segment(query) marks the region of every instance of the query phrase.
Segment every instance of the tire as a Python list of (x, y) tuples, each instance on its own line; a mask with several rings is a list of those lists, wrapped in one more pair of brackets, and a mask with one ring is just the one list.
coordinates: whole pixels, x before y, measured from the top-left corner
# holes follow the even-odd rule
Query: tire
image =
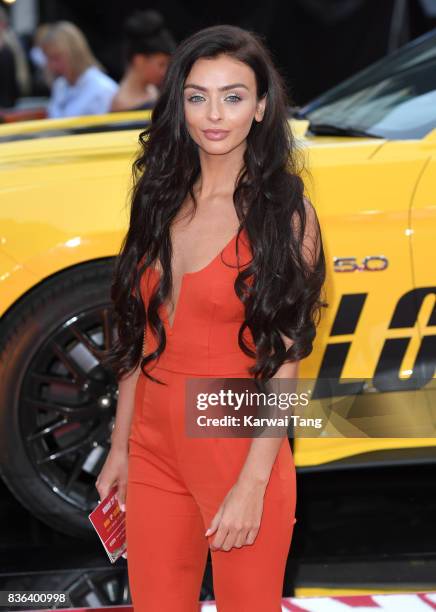
[(95, 481), (108, 453), (118, 394), (114, 373), (103, 367), (98, 355), (100, 350), (109, 346), (114, 336), (113, 314), (110, 297), (110, 288), (114, 260), (106, 259), (78, 266), (55, 275), (28, 292), (2, 320), (0, 331), (0, 475), (12, 493), (33, 515), (60, 532), (88, 539), (95, 538), (95, 533), (87, 515), (95, 508), (99, 499)]
[(94, 556), (90, 555), (81, 560), (77, 559), (75, 567), (56, 570), (8, 576), (2, 580), (2, 590), (11, 592), (16, 591), (41, 591), (50, 592), (57, 591), (63, 593), (70, 605), (60, 601), (45, 605), (44, 609), (54, 609), (58, 611), (66, 607), (71, 610), (71, 607), (90, 610), (89, 605), (92, 600), (92, 609), (97, 609), (104, 606), (122, 606), (131, 605), (131, 601), (126, 564), (117, 563), (110, 567), (102, 567), (102, 556)]

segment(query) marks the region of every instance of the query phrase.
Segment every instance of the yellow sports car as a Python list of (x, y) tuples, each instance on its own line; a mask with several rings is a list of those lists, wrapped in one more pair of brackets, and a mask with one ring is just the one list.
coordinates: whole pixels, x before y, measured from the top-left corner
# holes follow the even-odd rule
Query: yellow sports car
[[(98, 500), (94, 482), (106, 457), (117, 398), (117, 383), (98, 358), (99, 349), (108, 347), (114, 337), (109, 292), (113, 261), (127, 227), (131, 166), (137, 150), (138, 134), (150, 119), (149, 111), (62, 120), (47, 120), (0, 126), (0, 288), (0, 470), (3, 479), (18, 500), (43, 521), (68, 534), (86, 535), (91, 530), (87, 516)], [(328, 267), (326, 298), (329, 304), (319, 329), (312, 355), (301, 363), (300, 376), (327, 380), (345, 395), (362, 393), (360, 408), (375, 394), (379, 411), (402, 407), (399, 428), (387, 431), (380, 425), (373, 437), (296, 438), (293, 445), (298, 470), (332, 469), (379, 463), (427, 462), (436, 458), (436, 444), (423, 420), (433, 405), (432, 388), (436, 358), (436, 326), (434, 248), (436, 227), (436, 34), (423, 37), (375, 64), (300, 109), (290, 120), (308, 163), (307, 191), (321, 222)]]

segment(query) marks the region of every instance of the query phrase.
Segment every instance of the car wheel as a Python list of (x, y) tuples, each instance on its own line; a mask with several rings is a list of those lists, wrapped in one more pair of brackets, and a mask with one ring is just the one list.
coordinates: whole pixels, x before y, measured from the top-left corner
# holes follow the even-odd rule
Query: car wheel
[(52, 527), (66, 534), (87, 538), (96, 537), (87, 515), (96, 507), (99, 497), (94, 484), (108, 453), (118, 394), (117, 383), (112, 371), (102, 366), (99, 352), (112, 344), (114, 336), (113, 313), (110, 298), (110, 287), (114, 260), (100, 260), (58, 273), (30, 291), (3, 319), (0, 330), (0, 474), (13, 494), (33, 515)]

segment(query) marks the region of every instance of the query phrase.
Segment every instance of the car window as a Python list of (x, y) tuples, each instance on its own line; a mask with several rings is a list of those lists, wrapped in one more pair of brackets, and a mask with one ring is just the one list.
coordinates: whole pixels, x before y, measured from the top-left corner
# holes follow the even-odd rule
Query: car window
[(328, 125), (365, 132), (378, 136), (393, 139), (421, 138), (436, 127), (436, 30), (419, 38), (367, 68), (299, 110), (299, 115), (304, 116), (314, 125)]

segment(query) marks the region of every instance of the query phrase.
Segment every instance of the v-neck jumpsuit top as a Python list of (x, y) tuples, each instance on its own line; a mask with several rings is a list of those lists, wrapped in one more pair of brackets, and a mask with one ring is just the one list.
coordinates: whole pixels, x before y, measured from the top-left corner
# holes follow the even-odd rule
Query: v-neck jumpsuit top
[[(236, 481), (253, 439), (232, 437), (196, 438), (185, 434), (185, 381), (191, 377), (249, 377), (248, 368), (255, 360), (243, 353), (238, 344), (238, 331), (244, 319), (244, 306), (233, 289), (239, 266), (243, 268), (251, 261), (251, 249), (244, 229), (237, 240), (236, 234), (219, 254), (199, 271), (184, 274), (171, 326), (165, 305), (159, 307), (167, 338), (165, 350), (149, 369), (152, 375), (167, 384), (161, 386), (140, 373), (136, 387), (134, 413), (129, 439), (129, 459), (126, 504), (126, 521), (129, 580), (135, 612), (176, 609), (180, 611), (195, 611), (209, 545), (216, 534), (205, 537), (205, 532), (224, 499)], [(288, 440), (284, 438), (274, 463), (265, 493), (261, 524), (254, 543), (226, 551), (211, 551), (215, 595), (220, 612), (263, 611), (279, 612), (284, 573), (295, 521), (296, 495), (295, 465)], [(146, 307), (159, 276), (157, 269), (148, 268), (141, 279), (141, 293)], [(156, 349), (157, 341), (150, 329), (145, 328), (146, 353)], [(255, 348), (251, 334), (246, 330), (244, 337), (250, 348)]]

